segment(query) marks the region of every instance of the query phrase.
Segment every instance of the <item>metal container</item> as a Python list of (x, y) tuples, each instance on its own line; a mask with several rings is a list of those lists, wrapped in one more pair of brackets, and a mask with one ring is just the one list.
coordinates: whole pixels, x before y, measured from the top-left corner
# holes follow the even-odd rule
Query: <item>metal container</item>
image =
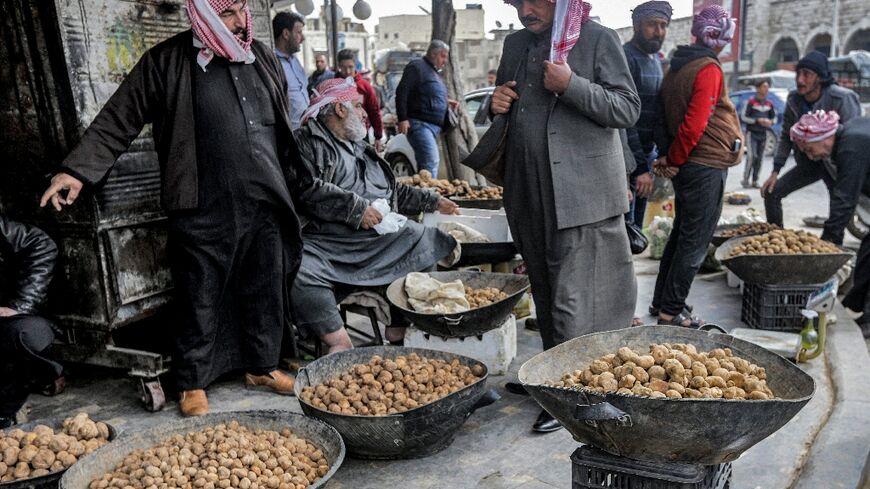
[(387, 289), (387, 299), (417, 328), (427, 333), (442, 337), (460, 337), (477, 336), (500, 326), (506, 319), (529, 286), (528, 276), (523, 275), (498, 273), (463, 271), (453, 271), (451, 272), (429, 272), (431, 277), (442, 282), (447, 282), (459, 279), (466, 286), (474, 288), (494, 287), (506, 293), (508, 297), (495, 303), (479, 308), (451, 315), (423, 313), (415, 311), (408, 301), (404, 277), (394, 281)]
[[(738, 236), (723, 236), (722, 233), (726, 231), (735, 229), (739, 228), (743, 226), (743, 224), (728, 224), (717, 227), (712, 238), (711, 243), (715, 246), (720, 246), (727, 241)], [(741, 235), (738, 237), (745, 237), (758, 235), (763, 233), (755, 232), (757, 233), (750, 233)]]
[(182, 435), (214, 425), (236, 421), (250, 429), (281, 430), (288, 429), (296, 435), (306, 439), (323, 451), (330, 467), (329, 472), (307, 488), (312, 489), (324, 487), (327, 482), (336, 472), (344, 460), (345, 447), (339, 434), (331, 427), (320, 421), (287, 411), (242, 411), (238, 412), (213, 413), (204, 416), (181, 419), (157, 426), (146, 430), (127, 433), (109, 446), (102, 447), (73, 465), (61, 479), (59, 487), (63, 489), (87, 489), (92, 480), (112, 471), (134, 450), (153, 447), (170, 437), (178, 434)]
[(462, 253), (456, 266), (464, 266), (504, 262), (512, 259), (517, 255), (518, 251), (514, 243), (504, 210), (466, 208), (458, 215), (446, 215), (438, 213), (428, 213), (424, 215), (422, 221), (424, 225), (435, 226), (443, 222), (451, 222), (465, 225), (487, 236), (490, 241), (486, 243), (462, 243)]
[[(448, 197), (455, 202), (461, 207), (466, 208), (497, 210), (503, 208), (503, 199), (472, 199), (465, 197), (462, 195), (453, 195), (455, 196)], [(474, 190), (479, 190), (485, 187), (481, 186), (470, 186)]]
[[(408, 459), (428, 456), (443, 450), (452, 443), (458, 429), (479, 405), (485, 391), (487, 372), (485, 364), (471, 358), (439, 351), (404, 347), (376, 346), (362, 348), (331, 354), (314, 361), (299, 371), (294, 388), (295, 393), (305, 414), (326, 422), (340, 432), (352, 457), (366, 459)], [(366, 364), (375, 354), (385, 358), (394, 358), (413, 353), (432, 359), (440, 359), (449, 362), (456, 359), (468, 367), (478, 365), (484, 369), (484, 373), (478, 381), (434, 402), (398, 414), (379, 416), (345, 415), (322, 410), (302, 400), (300, 395), (305, 387), (317, 385), (336, 377), (356, 364)]]
[[(0, 489), (54, 489), (58, 487), (58, 482), (68, 469), (47, 474), (43, 476), (8, 482), (0, 483)], [(17, 429), (29, 431), (38, 425), (45, 425), (51, 427), (56, 431), (63, 428), (63, 418), (48, 420), (39, 420), (13, 426), (3, 431), (8, 432)], [(111, 442), (117, 438), (117, 432), (114, 427), (107, 423), (106, 424), (109, 429), (109, 441)], [(14, 467), (9, 467), (10, 470)]]
[(729, 258), (730, 251), (750, 237), (749, 236), (730, 238), (716, 250), (715, 256), (718, 261), (743, 281), (748, 283), (768, 285), (798, 285), (819, 284), (827, 281), (844, 265), (852, 258), (853, 253), (845, 251), (838, 253), (804, 254), (782, 255), (741, 255)]
[[(713, 465), (735, 460), (745, 451), (782, 427), (804, 407), (814, 394), (814, 380), (791, 362), (757, 345), (723, 334), (670, 326), (645, 326), (592, 334), (576, 338), (535, 356), (522, 366), (518, 375), (520, 381), (535, 400), (562, 423), (578, 442), (592, 445), (615, 455), (651, 462), (674, 462)], [(616, 352), (620, 347), (627, 346), (637, 351), (647, 351), (650, 343), (692, 343), (701, 351), (730, 347), (735, 355), (765, 368), (769, 387), (779, 399), (769, 400), (682, 399), (662, 399), (612, 393), (604, 394), (588, 391), (544, 386), (544, 382), (558, 380), (566, 372), (584, 368), (603, 355)]]

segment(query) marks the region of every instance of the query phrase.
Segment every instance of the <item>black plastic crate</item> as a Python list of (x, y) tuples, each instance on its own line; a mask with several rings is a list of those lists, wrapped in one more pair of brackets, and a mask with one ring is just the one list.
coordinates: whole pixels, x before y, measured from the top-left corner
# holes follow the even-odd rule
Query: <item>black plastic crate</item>
[(824, 284), (796, 285), (766, 285), (745, 283), (743, 287), (741, 319), (751, 328), (777, 331), (798, 332), (802, 329), (804, 322), (801, 310), (805, 309), (807, 300), (812, 293), (820, 288)]
[(572, 455), (572, 489), (610, 488), (615, 489), (729, 489), (732, 469), (731, 463), (708, 466), (692, 464), (664, 463), (655, 463), (639, 461), (612, 455), (590, 446), (581, 446)]

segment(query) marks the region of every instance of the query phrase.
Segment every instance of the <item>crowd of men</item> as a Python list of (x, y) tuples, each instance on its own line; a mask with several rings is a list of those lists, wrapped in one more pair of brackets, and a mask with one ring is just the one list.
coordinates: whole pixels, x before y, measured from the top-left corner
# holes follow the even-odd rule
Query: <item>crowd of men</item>
[[(360, 74), (354, 52), (341, 51), (332, 70), (321, 56), (309, 77), (296, 56), (304, 39), (302, 17), (282, 12), (273, 19), (274, 50), (256, 39), (248, 4), (241, 0), (187, 0), (191, 28), (155, 46), (143, 55), (58, 169), (40, 202), (59, 210), (74, 203), (84, 188), (98, 187), (146, 123), (151, 123), (162, 174), (162, 203), (168, 217), (170, 263), (179, 314), (174, 341), (173, 362), (183, 415), (208, 413), (207, 386), (226, 371), (244, 370), (246, 385), (291, 395), (295, 380), (277, 367), (285, 321), (325, 342), (331, 353), (353, 348), (336, 304), (360, 287), (379, 289), (407, 273), (454, 263), (459, 246), (450, 234), (411, 221), (386, 229), (401, 214), (459, 211), (453, 201), (399, 183), (379, 153), (383, 130), (376, 93)], [(510, 0), (525, 28), (506, 37), (490, 107), (491, 117), (507, 118), (503, 169), (504, 203), (510, 228), (528, 269), (544, 350), (585, 334), (630, 326), (636, 306), (637, 287), (625, 222), (642, 223), (645, 203), (658, 177), (672, 180), (676, 198), (676, 216), (649, 308), (660, 324), (696, 327), (703, 323), (685, 301), (720, 216), (727, 169), (742, 161), (744, 138), (717, 56), (732, 39), (737, 23), (719, 6), (708, 6), (693, 18), (693, 43), (679, 46), (665, 74), (659, 54), (673, 13), (667, 1), (651, 0), (633, 9), (634, 37), (622, 46), (613, 30), (589, 20), (590, 4), (577, 0)], [(831, 214), (824, 238), (842, 243), (843, 228), (861, 193), (870, 196), (870, 161), (864, 148), (870, 141), (870, 119), (857, 117), (853, 95), (831, 82), (826, 60), (813, 53), (799, 63), (797, 91), (790, 95), (774, 172), (764, 185), (769, 220), (782, 224), (780, 200), (791, 191), (823, 178), (831, 191)], [(56, 250), (35, 230), (0, 220), (1, 233), (19, 248), (31, 250), (31, 285), (1, 298), (0, 336), (16, 353), (18, 371), (40, 372), (39, 383), (50, 383), (62, 374), (58, 365), (40, 355), (52, 340), (51, 326), (30, 315), (43, 300)], [(439, 71), (447, 63), (449, 47), (436, 39), (422, 59), (408, 64), (396, 95), (400, 131), (413, 143), (420, 167), (438, 175), (437, 137), (456, 102), (449, 99)], [(870, 319), (870, 239), (863, 240), (859, 254), (854, 288), (843, 304)], [(766, 129), (774, 115), (767, 110), (761, 85), (755, 103), (742, 117)], [(3, 389), (0, 422), (20, 407), (24, 383)], [(558, 47), (551, 43), (557, 7), (579, 21), (568, 24)], [(539, 433), (559, 429), (559, 423), (544, 410), (532, 426)], [(400, 314), (385, 335), (399, 345), (405, 333)], [(792, 150), (799, 165), (777, 181), (777, 174)], [(507, 385), (512, 392), (524, 392), (518, 384)]]

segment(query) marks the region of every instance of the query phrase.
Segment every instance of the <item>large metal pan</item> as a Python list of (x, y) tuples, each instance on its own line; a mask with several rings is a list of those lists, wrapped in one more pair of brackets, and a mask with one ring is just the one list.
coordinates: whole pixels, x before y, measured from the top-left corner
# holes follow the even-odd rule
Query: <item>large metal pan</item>
[(456, 266), (463, 266), (503, 262), (513, 259), (518, 252), (513, 240), (504, 210), (499, 211), (483, 209), (471, 209), (465, 208), (460, 215), (443, 215), (439, 213), (428, 213), (423, 216), (423, 225), (436, 226), (444, 222), (454, 222), (468, 226), (486, 235), (490, 241), (485, 243), (475, 243), (463, 242), (461, 256)]
[(190, 432), (223, 423), (228, 423), (234, 420), (250, 429), (281, 430), (288, 429), (298, 436), (306, 439), (323, 451), (330, 467), (329, 471), (307, 489), (323, 488), (326, 483), (336, 472), (344, 460), (345, 446), (337, 431), (323, 422), (288, 411), (264, 410), (215, 413), (170, 422), (142, 431), (130, 432), (111, 444), (97, 450), (71, 467), (60, 481), (60, 489), (87, 489), (92, 480), (114, 470), (132, 450), (150, 448), (177, 434), (184, 435)]
[(464, 337), (480, 335), (500, 326), (510, 314), (522, 295), (529, 287), (528, 277), (524, 275), (497, 273), (463, 271), (429, 272), (431, 277), (442, 282), (447, 282), (459, 279), (466, 286), (474, 288), (494, 287), (506, 293), (509, 297), (484, 307), (452, 315), (436, 314), (428, 314), (415, 311), (409, 303), (405, 287), (405, 277), (396, 280), (387, 288), (387, 299), (417, 328), (427, 333), (443, 337)]
[(853, 253), (845, 251), (838, 253), (778, 255), (741, 255), (734, 257), (729, 257), (731, 250), (750, 237), (746, 236), (730, 239), (717, 248), (715, 255), (716, 259), (744, 282), (756, 284), (771, 285), (802, 285), (823, 283), (827, 281), (845, 264), (852, 258)]
[[(8, 482), (0, 483), (0, 489), (54, 489), (58, 487), (58, 482), (66, 471), (66, 469), (48, 474), (43, 476)], [(3, 431), (8, 432), (16, 429), (20, 429), (24, 431), (30, 431), (38, 425), (44, 425), (52, 428), (56, 431), (63, 429), (63, 418), (58, 418), (49, 420), (38, 420), (13, 426)], [(114, 427), (106, 423), (109, 429), (109, 442), (113, 441), (117, 436), (117, 432)], [(9, 468), (10, 472), (14, 467)]]
[[(471, 358), (438, 351), (405, 347), (377, 346), (354, 349), (321, 357), (299, 371), (294, 388), (295, 393), (305, 414), (323, 421), (334, 427), (344, 438), (350, 456), (365, 459), (407, 459), (429, 456), (444, 449), (452, 443), (458, 429), (479, 405), (479, 401), (484, 394), (487, 377), (486, 365)], [(399, 414), (380, 416), (344, 415), (322, 410), (302, 400), (300, 396), (304, 387), (315, 386), (339, 375), (354, 365), (367, 363), (374, 355), (393, 359), (401, 355), (407, 356), (412, 353), (429, 358), (451, 361), (456, 358), (463, 364), (470, 367), (478, 365), (484, 369), (484, 374), (477, 382), (434, 402)]]
[[(674, 462), (710, 465), (733, 461), (743, 452), (779, 429), (800, 411), (813, 396), (815, 385), (812, 378), (789, 361), (761, 347), (725, 334), (668, 326), (644, 326), (581, 336), (537, 355), (524, 364), (519, 371), (519, 379), (535, 400), (560, 421), (579, 443), (589, 444), (616, 455), (651, 462)], [(662, 399), (543, 386), (546, 380), (558, 380), (565, 372), (584, 368), (595, 360), (626, 345), (637, 351), (647, 351), (650, 343), (690, 343), (703, 351), (719, 348), (731, 348), (734, 354), (766, 369), (768, 385), (779, 399), (750, 401), (715, 399)]]

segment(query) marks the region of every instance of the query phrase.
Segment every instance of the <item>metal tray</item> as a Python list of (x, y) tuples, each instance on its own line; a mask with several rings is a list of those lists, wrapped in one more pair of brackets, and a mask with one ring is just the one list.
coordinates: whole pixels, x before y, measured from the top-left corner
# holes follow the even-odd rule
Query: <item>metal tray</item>
[(417, 328), (427, 333), (442, 337), (460, 337), (477, 336), (500, 326), (511, 313), (513, 309), (529, 286), (528, 276), (523, 275), (500, 273), (461, 271), (451, 272), (429, 272), (431, 277), (442, 282), (447, 282), (459, 279), (465, 285), (473, 288), (494, 287), (506, 293), (508, 297), (493, 304), (453, 315), (435, 314), (428, 314), (415, 311), (409, 303), (405, 287), (405, 276), (396, 280), (387, 288), (387, 299)]
[(246, 427), (280, 431), (286, 428), (309, 441), (323, 451), (330, 466), (330, 470), (307, 489), (322, 488), (337, 471), (345, 458), (345, 447), (341, 437), (335, 429), (321, 421), (287, 411), (263, 410), (214, 413), (202, 416), (182, 419), (159, 425), (147, 430), (133, 432), (126, 434), (116, 441), (95, 451), (72, 466), (61, 479), (59, 488), (64, 489), (87, 489), (92, 480), (112, 471), (132, 451), (140, 448), (145, 449), (155, 446), (173, 435), (184, 434), (207, 427), (235, 420)]
[[(520, 381), (535, 400), (562, 423), (578, 442), (592, 445), (615, 455), (651, 462), (674, 462), (712, 465), (733, 461), (742, 453), (779, 429), (797, 414), (813, 396), (816, 385), (811, 377), (789, 361), (757, 345), (723, 334), (670, 326), (643, 326), (587, 335), (576, 338), (535, 356), (522, 366), (518, 375)], [(731, 348), (734, 354), (766, 369), (768, 384), (779, 400), (663, 399), (544, 386), (546, 380), (558, 380), (565, 372), (585, 367), (595, 360), (624, 346), (646, 352), (651, 343), (691, 343), (703, 351), (719, 348)]]
[(744, 236), (730, 239), (717, 248), (715, 255), (716, 259), (744, 282), (756, 284), (771, 285), (802, 285), (823, 283), (827, 281), (844, 265), (852, 258), (853, 253), (845, 251), (838, 253), (781, 255), (742, 255), (734, 257), (728, 257), (731, 250), (750, 236)]
[[(294, 391), (305, 414), (323, 421), (334, 427), (343, 436), (349, 454), (355, 458), (372, 459), (405, 459), (429, 456), (444, 449), (452, 443), (457, 431), (478, 406), (484, 392), (488, 373), (485, 364), (471, 358), (440, 351), (403, 347), (377, 346), (360, 348), (328, 355), (312, 362), (302, 369), (297, 376)], [(384, 358), (392, 358), (415, 353), (421, 356), (448, 361), (459, 359), (461, 363), (470, 367), (479, 364), (484, 370), (484, 374), (478, 381), (434, 402), (398, 414), (379, 416), (345, 415), (322, 410), (302, 400), (300, 396), (304, 387), (315, 386), (337, 376), (355, 364), (366, 363), (376, 354)]]

